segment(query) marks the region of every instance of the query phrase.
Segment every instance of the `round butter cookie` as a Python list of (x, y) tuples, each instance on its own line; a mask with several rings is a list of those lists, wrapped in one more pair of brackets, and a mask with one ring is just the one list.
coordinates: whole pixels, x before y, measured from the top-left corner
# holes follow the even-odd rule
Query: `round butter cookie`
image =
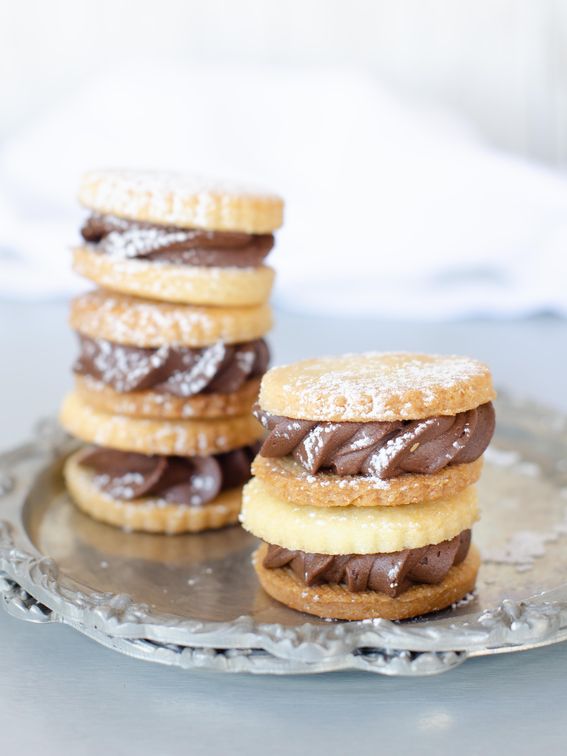
[(75, 249), (73, 255), (73, 266), (75, 271), (100, 286), (110, 290), (149, 299), (184, 304), (218, 306), (249, 306), (260, 305), (268, 300), (272, 288), (274, 277), (273, 269), (265, 265), (247, 268), (229, 267), (204, 267), (151, 262), (134, 259), (115, 259), (84, 246)]
[(148, 497), (128, 501), (115, 498), (97, 488), (93, 480), (94, 474), (77, 462), (81, 452), (76, 452), (66, 462), (64, 468), (64, 478), (70, 494), (77, 506), (84, 512), (96, 520), (128, 530), (167, 534), (192, 533), (219, 528), (237, 522), (241, 501), (241, 488), (230, 489), (221, 493), (212, 501), (202, 506), (188, 506), (169, 503), (161, 499)]
[(165, 344), (193, 347), (204, 347), (220, 341), (230, 344), (252, 341), (265, 335), (272, 325), (271, 308), (266, 304), (250, 307), (208, 307), (166, 303), (146, 300), (97, 289), (75, 298), (71, 305), (70, 326), (83, 335), (95, 339), (104, 339), (115, 343), (140, 347), (158, 348)]
[(364, 422), (419, 419), (439, 415), (453, 415), (473, 409), (496, 398), (490, 372), (486, 365), (468, 357), (432, 355), (393, 352), (383, 353), (349, 354), (343, 356), (309, 359), (272, 369), (263, 377), (259, 402), (262, 409), (274, 415), (307, 420)]
[(446, 608), (470, 593), (474, 588), (480, 564), (480, 555), (473, 545), (464, 561), (450, 569), (443, 581), (438, 584), (424, 584), (414, 585), (397, 597), (393, 598), (376, 591), (351, 592), (345, 586), (328, 584), (311, 587), (307, 586), (288, 568), (266, 569), (262, 563), (269, 547), (264, 543), (255, 553), (253, 559), (255, 571), (264, 590), (275, 599), (293, 609), (321, 617), (348, 620), (379, 618), (391, 620), (402, 620), (426, 614)]
[(253, 444), (262, 436), (262, 428), (251, 415), (228, 418), (175, 420), (164, 420), (128, 417), (103, 412), (87, 403), (79, 394), (71, 393), (64, 400), (60, 415), (61, 424), (72, 435), (86, 442), (118, 450), (150, 454), (188, 456), (211, 455)]
[(482, 468), (482, 458), (471, 463), (449, 466), (433, 474), (408, 474), (386, 480), (359, 475), (341, 476), (326, 472), (310, 473), (291, 457), (267, 458), (258, 455), (252, 464), (252, 472), (273, 494), (290, 503), (300, 505), (307, 503), (312, 507), (394, 507), (412, 504), (418, 505), (430, 501), (453, 496), (478, 481)]
[(259, 378), (250, 379), (243, 384), (241, 388), (229, 394), (211, 393), (204, 393), (185, 398), (163, 392), (148, 390), (123, 393), (116, 391), (99, 380), (88, 376), (75, 375), (75, 392), (87, 403), (96, 409), (106, 413), (130, 416), (136, 418), (152, 418), (164, 420), (218, 418), (238, 416), (249, 413), (257, 398), (260, 382)]
[(245, 529), (266, 542), (292, 550), (299, 550), (310, 553), (340, 555), (386, 553), (421, 547), (451, 539), (463, 531), (469, 529), (478, 518), (477, 496), (474, 486), (470, 486), (458, 494), (437, 500), (397, 507), (318, 507), (305, 504), (292, 504), (280, 498), (261, 480), (254, 478), (244, 486), (241, 524)]
[(79, 201), (86, 207), (96, 212), (144, 222), (215, 231), (238, 231), (257, 234), (270, 232), (280, 227), (283, 220), (283, 202), (281, 198), (262, 189), (173, 172), (164, 172), (137, 170), (99, 170), (86, 173), (82, 178), (79, 191)]

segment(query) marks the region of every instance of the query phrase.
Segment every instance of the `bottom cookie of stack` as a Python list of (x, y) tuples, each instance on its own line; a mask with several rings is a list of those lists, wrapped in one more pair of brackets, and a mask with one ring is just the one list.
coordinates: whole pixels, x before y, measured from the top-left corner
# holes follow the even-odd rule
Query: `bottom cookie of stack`
[(212, 420), (191, 420), (161, 421), (112, 415), (96, 410), (75, 395), (70, 395), (64, 403), (61, 415), (62, 424), (70, 432), (88, 445), (69, 457), (64, 468), (65, 481), (72, 498), (80, 509), (96, 520), (129, 530), (169, 534), (195, 532), (219, 528), (237, 522), (241, 504), (243, 484), (249, 479), (251, 462), (257, 450), (261, 429), (251, 416)]
[(478, 517), (475, 488), (471, 486), (454, 496), (419, 504), (396, 507), (345, 507), (338, 509), (297, 505), (281, 499), (262, 482), (256, 479), (245, 486), (242, 519), (244, 527), (265, 541), (254, 555), (254, 566), (262, 586), (272, 597), (294, 609), (327, 618), (354, 620), (373, 618), (396, 620), (410, 618), (446, 608), (473, 590), (480, 563), (479, 553), (470, 543), (472, 525)]

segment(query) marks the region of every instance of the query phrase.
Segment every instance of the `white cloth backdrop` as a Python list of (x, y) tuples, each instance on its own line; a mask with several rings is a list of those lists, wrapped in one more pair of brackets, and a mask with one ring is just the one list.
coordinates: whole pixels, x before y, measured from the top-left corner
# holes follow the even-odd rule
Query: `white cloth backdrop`
[(280, 306), (302, 312), (438, 319), (472, 315), (511, 316), (547, 310), (567, 315), (567, 177), (492, 150), (469, 127), (446, 113), (427, 111), (400, 99), (364, 73), (338, 70), (211, 66), (196, 67), (131, 65), (91, 81), (0, 147), (0, 297), (33, 299), (65, 296), (83, 286), (69, 271), (70, 253), (82, 215), (74, 196), (80, 174), (86, 169), (117, 166), (177, 169), (263, 184), (281, 193), (287, 200), (285, 227), (279, 232), (272, 260), (279, 274), (274, 301)]

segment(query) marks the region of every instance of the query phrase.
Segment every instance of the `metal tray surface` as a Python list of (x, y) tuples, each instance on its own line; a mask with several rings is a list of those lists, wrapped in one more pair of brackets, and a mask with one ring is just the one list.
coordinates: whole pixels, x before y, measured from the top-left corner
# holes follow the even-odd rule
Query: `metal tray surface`
[(0, 457), (0, 593), (10, 614), (27, 620), (65, 622), (106, 646), (135, 657), (188, 668), (287, 674), (359, 669), (387, 674), (432, 674), (447, 670), (473, 656), (527, 649), (567, 639), (567, 417), (525, 401), (503, 398), (497, 403), (498, 430), (488, 453), (479, 492), (483, 518), (474, 528), (474, 539), (484, 558), (475, 594), (450, 609), (415, 621), (398, 623), (381, 620), (338, 622), (322, 620), (290, 610), (269, 598), (259, 587), (249, 560), (257, 541), (238, 527), (199, 535), (165, 536), (127, 533), (91, 520), (75, 508), (62, 486), (61, 467), (66, 455), (77, 446), (52, 420), (40, 423), (33, 441)]

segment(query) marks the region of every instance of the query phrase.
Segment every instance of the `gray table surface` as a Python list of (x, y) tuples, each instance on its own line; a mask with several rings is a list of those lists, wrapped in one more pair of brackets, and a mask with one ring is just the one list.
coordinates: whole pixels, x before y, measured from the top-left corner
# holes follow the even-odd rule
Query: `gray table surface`
[[(567, 644), (529, 652), (474, 660), (442, 676), (427, 678), (389, 678), (352, 672), (309, 677), (259, 677), (180, 671), (122, 657), (62, 626), (31, 626), (0, 613), (0, 754), (56, 754), (131, 754), (166, 756), (178, 754), (284, 754), (309, 752), (332, 755), (350, 753), (488, 754), (508, 752), (519, 754), (566, 753)], [(376, 349), (399, 349), (468, 353), (490, 362), (499, 386), (567, 410), (565, 379), (567, 364), (567, 322), (546, 318), (515, 322), (467, 322), (451, 324), (390, 323), (306, 318), (281, 314), (273, 338), (276, 362), (317, 354)], [(62, 394), (70, 384), (69, 368), (76, 346), (66, 326), (66, 308), (63, 304), (31, 305), (0, 303), (0, 450), (24, 441), (37, 418), (55, 413)]]

